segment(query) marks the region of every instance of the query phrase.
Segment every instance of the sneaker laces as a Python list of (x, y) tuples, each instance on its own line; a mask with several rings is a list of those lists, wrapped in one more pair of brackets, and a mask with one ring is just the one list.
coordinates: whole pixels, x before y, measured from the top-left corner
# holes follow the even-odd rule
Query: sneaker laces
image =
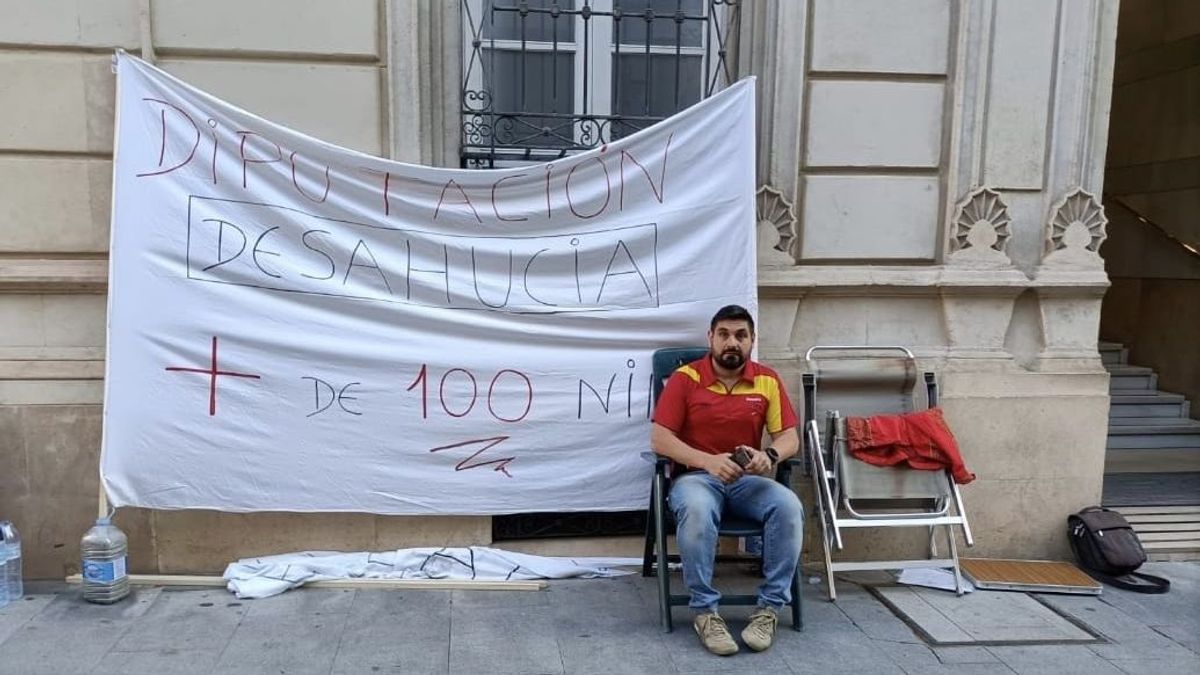
[(747, 627), (765, 640), (770, 639), (773, 635), (776, 629), (778, 621), (778, 615), (769, 609), (763, 608), (753, 614)]
[(724, 637), (729, 635), (726, 623), (722, 617), (714, 613), (706, 620), (702, 622), (702, 637), (706, 639), (717, 637)]

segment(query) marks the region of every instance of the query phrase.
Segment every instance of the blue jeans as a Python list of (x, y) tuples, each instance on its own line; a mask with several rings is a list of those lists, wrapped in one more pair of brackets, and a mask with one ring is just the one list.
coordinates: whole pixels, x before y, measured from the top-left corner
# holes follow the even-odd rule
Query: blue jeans
[(803, 508), (794, 491), (772, 479), (755, 475), (747, 475), (727, 485), (706, 472), (692, 471), (674, 479), (669, 494), (669, 504), (677, 523), (677, 543), (680, 553), (684, 580), (691, 594), (689, 606), (698, 612), (717, 611), (721, 594), (711, 585), (715, 559), (719, 524), (724, 512), (764, 524), (763, 568), (765, 579), (758, 589), (758, 605), (778, 610), (791, 601), (791, 585), (799, 560), (803, 539)]

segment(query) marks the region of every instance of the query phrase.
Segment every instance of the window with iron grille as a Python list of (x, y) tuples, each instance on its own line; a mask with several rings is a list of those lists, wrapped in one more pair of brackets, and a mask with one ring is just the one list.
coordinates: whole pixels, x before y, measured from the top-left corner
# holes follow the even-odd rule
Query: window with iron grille
[(463, 52), (461, 165), (468, 168), (484, 168), (550, 160), (578, 151), (590, 149), (645, 128), (712, 94), (732, 80), (725, 54), (728, 37), (737, 27), (740, 0), (462, 0)]

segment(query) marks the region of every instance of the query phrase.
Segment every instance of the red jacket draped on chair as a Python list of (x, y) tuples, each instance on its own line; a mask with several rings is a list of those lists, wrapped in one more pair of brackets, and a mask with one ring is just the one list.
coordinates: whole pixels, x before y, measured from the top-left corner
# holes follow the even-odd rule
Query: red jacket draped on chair
[(945, 420), (941, 409), (937, 407), (923, 411), (896, 415), (879, 415), (868, 417), (847, 417), (848, 451), (853, 457), (873, 465), (888, 466), (904, 464), (913, 469), (933, 470), (949, 469), (955, 482), (963, 485), (975, 479), (975, 475), (967, 470), (956, 441)]

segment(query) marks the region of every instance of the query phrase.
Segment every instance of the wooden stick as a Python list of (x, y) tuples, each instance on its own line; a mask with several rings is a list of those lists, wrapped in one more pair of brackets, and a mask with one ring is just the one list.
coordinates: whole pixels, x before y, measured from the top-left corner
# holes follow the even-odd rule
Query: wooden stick
[[(134, 585), (192, 586), (226, 586), (226, 580), (218, 576), (192, 575), (149, 575), (129, 574), (129, 582)], [(82, 578), (80, 574), (68, 575), (65, 580), (68, 584), (77, 585), (82, 583)]]
[[(506, 591), (543, 591), (549, 586), (545, 580), (464, 580), (442, 579), (387, 579), (353, 578), (310, 582), (303, 585), (307, 587), (333, 589), (355, 589), (362, 588), (418, 590), (483, 590)], [(220, 576), (132, 574), (128, 578), (132, 585), (223, 587), (227, 586), (227, 580)], [(66, 583), (76, 585), (83, 583), (80, 574), (66, 576)]]
[(548, 588), (548, 582), (540, 580), (464, 580), (442, 579), (363, 579), (344, 579), (312, 582), (304, 585), (319, 588), (353, 588), (451, 590), (533, 591), (540, 591)]
[(102, 518), (108, 516), (109, 506), (105, 490), (102, 481), (101, 481), (98, 492), (98, 517)]

